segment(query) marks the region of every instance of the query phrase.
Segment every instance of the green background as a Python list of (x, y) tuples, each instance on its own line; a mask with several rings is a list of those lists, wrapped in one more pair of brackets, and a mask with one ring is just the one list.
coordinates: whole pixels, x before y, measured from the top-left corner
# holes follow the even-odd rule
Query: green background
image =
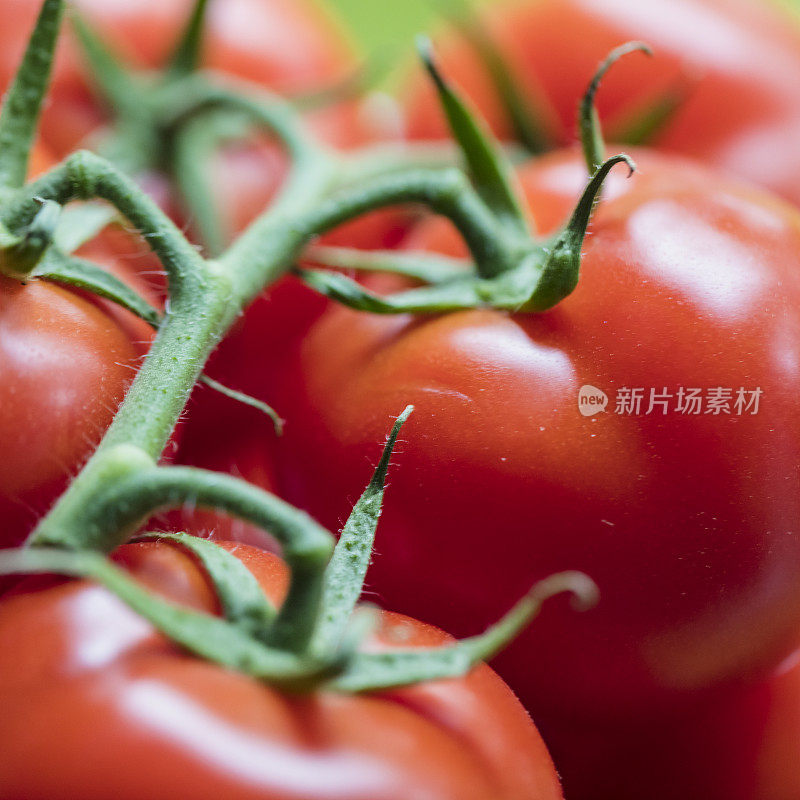
[(410, 46), (414, 35), (435, 25), (437, 14), (435, 0), (320, 0), (324, 4), (331, 7), (366, 52), (380, 53), (389, 50), (388, 55), (405, 46)]
[(397, 54), (405, 47), (411, 47), (415, 33), (434, 27), (438, 15), (434, 0), (320, 0), (321, 3), (333, 9), (365, 53), (386, 53), (387, 57)]
[[(453, 8), (455, 4), (465, 0), (317, 0), (324, 6), (332, 10), (365, 55), (376, 55), (385, 62), (395, 62), (413, 53), (413, 39), (416, 34), (427, 31), (434, 32), (437, 28), (446, 26), (443, 9)], [(467, 0), (472, 5), (482, 5), (502, 0)]]

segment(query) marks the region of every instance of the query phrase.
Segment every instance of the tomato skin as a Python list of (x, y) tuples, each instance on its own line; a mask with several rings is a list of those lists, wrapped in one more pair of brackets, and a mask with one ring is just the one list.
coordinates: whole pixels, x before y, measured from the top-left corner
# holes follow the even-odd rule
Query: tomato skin
[[(0, 515), (3, 519), (0, 547), (19, 545), (84, 463), (107, 428), (154, 336), (148, 325), (114, 303), (85, 292), (38, 280), (23, 283), (0, 275), (0, 440)], [(156, 305), (160, 302), (158, 294), (109, 242), (110, 230), (81, 249), (78, 254), (102, 266)], [(38, 142), (31, 153), (29, 173), (32, 178), (53, 166), (53, 155)], [(10, 582), (0, 578), (0, 589)]]
[[(320, 691), (303, 697), (289, 697), (250, 678), (183, 654), (106, 591), (86, 582), (61, 582), (48, 587), (39, 580), (20, 587), (0, 603), (0, 695), (4, 712), (0, 724), (5, 745), (0, 753), (0, 781), (7, 797), (104, 799), (109, 798), (227, 798), (397, 800), (415, 796), (458, 800), (555, 800), (562, 797), (552, 764), (532, 723), (511, 692), (488, 667), (481, 666), (465, 678), (369, 696), (345, 696)], [(217, 611), (213, 596), (193, 560), (169, 544), (148, 543), (123, 546), (116, 557), (142, 581), (171, 599), (202, 610)], [(433, 646), (450, 641), (446, 633), (387, 611), (373, 646)], [(254, 574), (277, 603), (285, 592), (286, 569), (276, 557), (245, 545), (227, 545)]]
[[(779, 10), (777, 3), (740, 0), (655, 0), (645, 3), (634, 0), (546, 0), (503, 5), (486, 13), (485, 24), (515, 68), (521, 86), (541, 108), (558, 145), (575, 140), (577, 103), (601, 59), (614, 47), (634, 38), (653, 46), (654, 58), (632, 54), (614, 66), (605, 78), (597, 100), (601, 117), (612, 131), (616, 121), (682, 82), (690, 87), (682, 107), (653, 142), (658, 149), (690, 156), (766, 187), (796, 203), (800, 202), (800, 158), (793, 144), (800, 134), (800, 27), (788, 11)], [(459, 38), (441, 46), (442, 68), (469, 94), (500, 135), (507, 136), (511, 133), (486, 75), (470, 48)], [(409, 131), (414, 138), (442, 137), (445, 129), (428, 84), (420, 75), (409, 96)]]
[(42, 281), (31, 281), (26, 284), (0, 277), (0, 406), (2, 413), (0, 431), (0, 512), (3, 518), (0, 546), (19, 544), (41, 514), (47, 510), (91, 452), (111, 420), (153, 336), (149, 326), (113, 304)]
[[(586, 242), (581, 278), (576, 292), (548, 314), (516, 316), (485, 309), (426, 318), (383, 317), (331, 308), (298, 347), (294, 374), (287, 382), (287, 426), (281, 454), (284, 493), (333, 529), (346, 516), (346, 504), (367, 480), (375, 447), (390, 419), (411, 402), (417, 409), (403, 430), (369, 584), (384, 602), (406, 613), (420, 615), (461, 635), (491, 621), (537, 578), (562, 569), (582, 569), (600, 585), (599, 607), (581, 616), (555, 604), (497, 660), (498, 668), (533, 713), (568, 713), (577, 718), (651, 716), (748, 672), (768, 670), (793, 647), (800, 609), (797, 587), (798, 442), (791, 434), (798, 426), (800, 327), (797, 319), (800, 222), (791, 207), (738, 184), (728, 183), (685, 161), (642, 151), (640, 174), (625, 184), (613, 182)], [(761, 387), (764, 400), (756, 416), (615, 415), (613, 392), (621, 387)], [(550, 214), (560, 185), (564, 218), (582, 182), (578, 156), (570, 151), (522, 169), (523, 183), (538, 218)], [(408, 247), (461, 253), (462, 245), (446, 223), (431, 220), (413, 235)], [(610, 394), (610, 411), (587, 419), (577, 411), (578, 388), (588, 383)]]

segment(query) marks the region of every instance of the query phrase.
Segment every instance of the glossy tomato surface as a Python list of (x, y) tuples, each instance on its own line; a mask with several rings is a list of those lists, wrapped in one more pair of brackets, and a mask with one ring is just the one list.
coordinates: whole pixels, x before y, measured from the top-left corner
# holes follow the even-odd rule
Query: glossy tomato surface
[[(798, 520), (800, 348), (800, 219), (790, 206), (678, 159), (640, 152), (640, 173), (627, 182), (615, 177), (586, 240), (579, 288), (555, 309), (539, 315), (515, 315), (486, 309), (429, 317), (384, 317), (332, 308), (300, 344), (286, 405), (288, 421), (283, 451), (285, 492), (332, 528), (346, 519), (346, 499), (356, 497), (369, 475), (371, 455), (389, 421), (411, 402), (417, 408), (402, 433), (369, 585), (388, 605), (464, 634), (496, 619), (536, 579), (562, 569), (582, 569), (598, 582), (602, 600), (595, 610), (573, 617), (555, 604), (497, 660), (499, 670), (532, 710), (557, 710), (581, 717), (647, 716), (751, 670), (769, 669), (793, 646), (800, 617)], [(565, 217), (586, 178), (577, 153), (566, 152), (535, 162), (520, 173), (535, 218), (543, 231)], [(448, 224), (434, 220), (418, 229), (408, 246), (457, 254), (464, 248)], [(605, 411), (582, 415), (580, 395), (606, 396)], [(740, 389), (759, 394), (759, 408), (734, 405)], [(699, 389), (700, 411), (684, 402), (688, 389)], [(636, 389), (641, 405), (624, 401)]]
[[(483, 23), (511, 63), (521, 86), (538, 108), (556, 143), (564, 144), (575, 140), (577, 103), (601, 59), (613, 48), (629, 40), (643, 40), (653, 48), (656, 56), (630, 55), (614, 66), (605, 78), (597, 100), (601, 117), (612, 132), (625, 120), (663, 94), (676, 89), (687, 94), (679, 110), (652, 142), (660, 149), (687, 155), (770, 188), (795, 203), (800, 202), (800, 154), (794, 144), (800, 134), (800, 25), (791, 12), (770, 0), (610, 0), (513, 0), (488, 10)], [(510, 136), (510, 128), (493, 88), (470, 46), (456, 36), (441, 46), (442, 65), (447, 74), (469, 94), (500, 135)], [(416, 138), (440, 137), (445, 129), (427, 81), (420, 76), (410, 99), (410, 133)]]
[(0, 547), (20, 543), (41, 513), (45, 512), (88, 457), (106, 429), (133, 378), (153, 335), (149, 326), (109, 302), (35, 279), (25, 284), (6, 277), (0, 278), (0, 406), (2, 411), (0, 426), (0, 508), (3, 518)]
[[(0, 698), (4, 746), (0, 752), (0, 782), (7, 797), (103, 799), (218, 798), (401, 800), (419, 796), (433, 800), (556, 800), (562, 796), (552, 763), (532, 722), (511, 692), (489, 668), (481, 666), (464, 679), (438, 682), (384, 694), (350, 696), (321, 691), (302, 696), (287, 696), (250, 678), (183, 654), (108, 592), (87, 582), (62, 582), (48, 586), (39, 580), (20, 586), (0, 603)], [(170, 545), (150, 543), (122, 547), (116, 558), (147, 585), (176, 602), (207, 611), (218, 610), (207, 580), (190, 557)], [(384, 613), (372, 648), (435, 646), (452, 641), (445, 633), (400, 615)], [(276, 557), (245, 545), (229, 545), (277, 603), (285, 592), (286, 570)]]

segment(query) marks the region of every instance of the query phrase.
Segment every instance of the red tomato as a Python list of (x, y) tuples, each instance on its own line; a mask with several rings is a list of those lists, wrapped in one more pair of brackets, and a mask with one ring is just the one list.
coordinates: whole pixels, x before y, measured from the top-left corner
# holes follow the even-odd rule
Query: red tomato
[[(20, 544), (36, 523), (37, 518), (48, 510), (89, 455), (107, 428), (153, 337), (150, 327), (113, 303), (83, 292), (40, 281), (21, 282), (0, 275), (0, 407), (3, 411), (0, 433), (0, 514), (3, 518), (0, 548)], [(117, 254), (100, 242), (87, 245), (80, 254), (96, 262), (153, 302), (159, 301), (145, 281), (127, 268)], [(53, 158), (41, 144), (36, 145), (31, 154), (29, 173), (33, 178), (52, 166)], [(0, 587), (8, 582), (0, 578)]]
[[(688, 155), (767, 187), (795, 202), (800, 202), (800, 150), (794, 145), (800, 136), (800, 29), (788, 11), (781, 11), (778, 3), (743, 0), (544, 0), (499, 6), (488, 11), (484, 23), (512, 65), (522, 88), (542, 111), (556, 142), (563, 144), (574, 140), (577, 103), (599, 62), (613, 47), (635, 38), (651, 44), (656, 57), (631, 56), (615, 66), (606, 77), (598, 97), (599, 110), (610, 131), (622, 119), (682, 82), (690, 86), (688, 98), (654, 142), (659, 149)], [(471, 49), (461, 38), (442, 47), (441, 60), (444, 70), (469, 94), (500, 135), (509, 136), (509, 126), (497, 100), (497, 94)], [(428, 82), (421, 83), (411, 98), (410, 131), (415, 138), (441, 137), (445, 128)]]
[[(350, 696), (323, 691), (291, 697), (243, 675), (186, 655), (105, 590), (85, 581), (62, 582), (44, 589), (39, 581), (18, 589), (0, 603), (0, 724), (4, 745), (0, 753), (0, 784), (8, 797), (102, 800), (109, 798), (221, 798), (393, 800), (422, 797), (438, 800), (555, 800), (562, 797), (553, 765), (529, 717), (505, 684), (488, 667), (480, 666), (463, 679), (437, 682), (380, 694)], [(122, 547), (116, 558), (146, 584), (173, 600), (212, 613), (218, 605), (195, 561), (170, 545), (150, 543)], [(385, 611), (373, 647), (439, 646), (452, 640), (438, 629)], [(275, 556), (243, 545), (229, 545), (276, 602), (283, 598), (287, 571)]]
[[(588, 238), (578, 290), (544, 315), (512, 315), (487, 309), (424, 318), (384, 317), (331, 308), (302, 341), (284, 403), (287, 425), (282, 457), (287, 495), (332, 528), (346, 516), (346, 498), (355, 497), (369, 475), (371, 454), (389, 419), (410, 402), (417, 406), (398, 447), (392, 487), (382, 519), (381, 556), (371, 572), (371, 588), (392, 607), (427, 618), (460, 634), (489, 622), (536, 577), (568, 568), (584, 570), (599, 584), (600, 606), (577, 619), (554, 607), (501, 656), (497, 666), (530, 709), (584, 716), (647, 715), (748, 671), (769, 669), (792, 647), (800, 621), (798, 495), (800, 361), (800, 217), (784, 203), (675, 158), (641, 152), (641, 170), (624, 188), (612, 181)], [(553, 205), (559, 202), (564, 218), (586, 176), (575, 153), (563, 153), (533, 164), (520, 173), (533, 215), (551, 229)], [(464, 251), (448, 224), (434, 220), (422, 226), (408, 246), (452, 253)], [(608, 409), (589, 418), (579, 413), (579, 389), (587, 384), (608, 393)], [(702, 389), (700, 415), (679, 413), (675, 408), (680, 387)], [(641, 388), (644, 399), (639, 414), (615, 413), (622, 388)], [(761, 392), (759, 413), (736, 414), (734, 399), (738, 388)], [(733, 390), (727, 413), (711, 413), (714, 387)], [(647, 415), (649, 396), (666, 390), (674, 396)]]
[(0, 514), (4, 518), (0, 546), (18, 545), (33, 526), (38, 516), (47, 510), (93, 450), (111, 420), (153, 336), (150, 327), (112, 303), (35, 279), (25, 284), (8, 278), (0, 278), (0, 407), (2, 411), (0, 433)]

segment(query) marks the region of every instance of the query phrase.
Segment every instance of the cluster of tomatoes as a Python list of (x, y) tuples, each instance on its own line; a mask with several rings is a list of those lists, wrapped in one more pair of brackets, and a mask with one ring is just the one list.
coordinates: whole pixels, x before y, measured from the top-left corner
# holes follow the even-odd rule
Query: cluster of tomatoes
[[(381, 605), (463, 637), (487, 628), (539, 579), (570, 568), (596, 581), (602, 601), (580, 616), (558, 599), (494, 663), (460, 679), (367, 696), (292, 697), (185, 655), (102, 589), (82, 581), (14, 589), (0, 604), (0, 798), (182, 797), (536, 799), (574, 800), (708, 798), (712, 800), (800, 800), (800, 672), (791, 655), (800, 647), (800, 189), (800, 23), (773, 4), (750, 0), (532, 0), (490, 7), (485, 30), (515, 76), (547, 150), (516, 166), (516, 177), (538, 236), (552, 236), (569, 216), (588, 178), (575, 138), (577, 102), (601, 59), (622, 41), (646, 40), (655, 56), (635, 54), (613, 66), (598, 95), (598, 111), (611, 140), (668, 97), (679, 97), (646, 146), (622, 147), (638, 164), (633, 178), (611, 174), (585, 242), (578, 288), (545, 314), (517, 314), (486, 308), (435, 315), (376, 315), (344, 308), (287, 276), (254, 301), (206, 365), (208, 376), (272, 405), (286, 422), (282, 437), (260, 413), (199, 385), (167, 454), (174, 461), (236, 474), (308, 511), (328, 529), (338, 530), (367, 481), (394, 416), (414, 404), (397, 450), (367, 587)], [(108, 427), (153, 337), (151, 327), (110, 301), (48, 283), (1, 277), (0, 290), (0, 546), (18, 546), (68, 485)], [(205, 36), (204, 65), (290, 96), (311, 93), (357, 64), (334, 23), (306, 0), (211, 0)], [(112, 124), (69, 32), (61, 44), (32, 171), (43, 171)], [(332, 147), (349, 150), (382, 141), (443, 139), (448, 129), (428, 82), (413, 74), (402, 98), (404, 130), (375, 117), (374, 105), (349, 98), (309, 113), (308, 124)], [(75, 0), (97, 31), (137, 69), (162, 66), (190, 11), (189, 0)], [(226, 230), (235, 235), (269, 204), (287, 171), (287, 155), (271, 140), (226, 144), (207, 166)], [(412, 209), (374, 212), (324, 237), (330, 245), (463, 256), (466, 248), (450, 223)], [(194, 608), (219, 611), (199, 564), (174, 545), (129, 543), (114, 557), (154, 590)], [(154, 523), (225, 541), (277, 601), (285, 591), (285, 571), (263, 531), (213, 512), (187, 509)], [(468, 95), (499, 139), (514, 140), (515, 126), (476, 43), (454, 33), (441, 49), (441, 69)], [(163, 301), (159, 265), (127, 231), (110, 228), (82, 251), (157, 304)], [(0, 0), (0, 83), (11, 81), (40, 4), (31, 0)], [(379, 635), (391, 644), (396, 626), (406, 646), (446, 642), (440, 631), (386, 612)], [(619, 397), (640, 390), (643, 403), (581, 414), (578, 395), (585, 385)], [(153, 173), (146, 180), (160, 204), (191, 232), (192, 221), (164, 177)], [(378, 292), (408, 285), (405, 278), (375, 274), (364, 281)], [(719, 398), (715, 406), (680, 406), (689, 391)]]

